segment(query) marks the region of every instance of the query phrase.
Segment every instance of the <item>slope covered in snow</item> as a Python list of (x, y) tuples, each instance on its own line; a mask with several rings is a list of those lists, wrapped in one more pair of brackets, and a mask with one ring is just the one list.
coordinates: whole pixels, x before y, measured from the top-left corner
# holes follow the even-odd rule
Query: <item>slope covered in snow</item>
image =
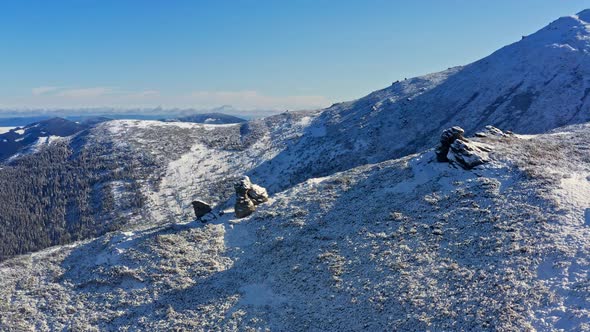
[[(577, 15), (558, 19), (539, 31), (499, 50), (487, 57), (466, 66), (451, 68), (445, 71), (393, 83), (390, 87), (377, 91), (357, 100), (333, 105), (311, 123), (308, 131), (301, 141), (272, 161), (272, 165), (263, 165), (259, 170), (260, 174), (269, 173), (283, 162), (291, 181), (298, 182), (312, 176), (330, 175), (334, 170), (344, 170), (355, 166), (397, 158), (420, 151), (433, 145), (442, 129), (456, 125), (461, 126), (470, 135), (488, 125), (526, 134), (543, 132), (566, 125), (590, 121), (590, 53), (590, 40), (589, 11), (583, 11)], [(287, 164), (292, 160), (302, 158), (296, 166)]]
[(315, 178), (278, 193), (249, 218), (236, 220), (230, 208), (224, 216), (206, 225), (197, 222), (109, 234), (90, 241), (15, 258), (1, 264), (0, 325), (43, 330), (70, 329), (144, 330), (149, 329), (244, 330), (249, 328), (279, 330), (349, 330), (550, 329), (589, 330), (590, 223), (586, 220), (589, 194), (578, 189), (588, 185), (590, 155), (585, 143), (590, 139), (590, 126), (584, 125), (545, 135), (520, 138), (491, 136), (479, 139), (493, 147), (490, 163), (468, 171), (448, 163), (437, 163), (432, 151), (357, 168), (322, 178)]
[[(590, 11), (561, 19), (473, 64), (399, 82), (355, 101), (337, 104), (323, 111), (287, 113), (237, 124), (216, 125), (175, 122), (120, 120), (104, 122), (53, 144), (37, 143), (28, 155), (0, 167), (1, 201), (13, 207), (0, 216), (1, 225), (18, 231), (0, 233), (6, 243), (35, 237), (35, 231), (61, 235), (57, 240), (44, 238), (34, 246), (11, 248), (7, 255), (78, 240), (83, 240), (0, 262), (0, 326), (12, 330), (263, 330), (590, 330), (590, 154), (589, 95), (590, 87)], [(471, 136), (490, 123), (520, 135), (489, 135), (476, 139), (492, 147), (490, 162), (469, 171), (448, 163), (438, 163), (432, 150), (444, 128), (459, 124)], [(245, 174), (268, 189), (272, 197), (251, 216), (240, 220), (233, 218), (233, 181)], [(211, 202), (218, 217), (206, 225), (194, 221), (190, 202), (195, 199)], [(34, 214), (18, 214), (34, 206)]]

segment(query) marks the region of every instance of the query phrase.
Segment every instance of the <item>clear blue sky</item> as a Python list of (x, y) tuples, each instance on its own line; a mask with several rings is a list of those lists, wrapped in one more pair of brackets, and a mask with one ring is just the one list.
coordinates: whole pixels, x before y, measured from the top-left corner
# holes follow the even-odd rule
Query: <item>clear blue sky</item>
[(271, 0), (152, 1), (66, 0), (5, 0), (0, 3), (0, 107), (62, 107), (103, 106), (130, 107), (134, 106), (193, 107), (199, 108), (227, 104), (242, 108), (309, 108), (357, 98), (397, 80), (472, 62), (539, 29), (558, 17), (573, 14), (590, 6), (590, 1), (558, 0), (428, 0), (399, 1), (389, 0), (299, 0), (287, 1)]

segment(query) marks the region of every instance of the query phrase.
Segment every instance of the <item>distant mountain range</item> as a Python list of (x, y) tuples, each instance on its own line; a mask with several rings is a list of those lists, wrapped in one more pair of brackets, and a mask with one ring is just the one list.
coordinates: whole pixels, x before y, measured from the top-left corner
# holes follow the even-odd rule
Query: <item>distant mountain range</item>
[(198, 118), (200, 114), (223, 114), (227, 116), (234, 116), (241, 119), (250, 119), (273, 115), (282, 112), (277, 110), (240, 110), (228, 105), (222, 106), (210, 109), (181, 109), (175, 108), (167, 109), (159, 107), (155, 108), (143, 109), (87, 108), (89, 109), (58, 109), (20, 110), (0, 109), (0, 127), (19, 126), (24, 126), (31, 123), (45, 120), (56, 117), (60, 117), (77, 122), (81, 122), (88, 118), (103, 117), (113, 119), (154, 120), (167, 119), (179, 119), (196, 116)]
[(54, 138), (71, 136), (87, 128), (92, 124), (94, 124), (101, 121), (98, 119), (84, 123), (78, 123), (60, 118), (52, 118), (45, 120), (32, 123), (23, 127), (17, 127), (3, 134), (0, 134), (0, 162), (14, 155), (27, 149), (34, 145), (38, 146), (49, 142)]
[(162, 121), (171, 122), (177, 121), (182, 122), (200, 123), (207, 124), (227, 124), (242, 123), (248, 120), (234, 116), (221, 113), (204, 113), (198, 114), (189, 115), (171, 119), (166, 119)]

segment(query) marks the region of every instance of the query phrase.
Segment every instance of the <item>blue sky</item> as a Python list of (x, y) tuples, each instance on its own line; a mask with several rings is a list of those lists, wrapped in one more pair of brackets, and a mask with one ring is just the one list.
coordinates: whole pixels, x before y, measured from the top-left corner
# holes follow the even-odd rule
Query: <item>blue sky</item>
[(315, 0), (271, 1), (261, 0), (161, 1), (57, 0), (47, 1), (8, 0), (0, 2), (0, 108), (149, 107), (184, 107), (205, 108), (228, 104), (244, 109), (297, 109), (321, 107), (340, 101), (354, 99), (386, 86), (396, 80), (442, 70), (448, 67), (472, 62), (539, 29), (558, 17), (573, 14), (590, 6), (590, 1), (558, 0), (499, 0), (489, 1), (467, 0), (393, 1), (378, 0), (348, 1)]

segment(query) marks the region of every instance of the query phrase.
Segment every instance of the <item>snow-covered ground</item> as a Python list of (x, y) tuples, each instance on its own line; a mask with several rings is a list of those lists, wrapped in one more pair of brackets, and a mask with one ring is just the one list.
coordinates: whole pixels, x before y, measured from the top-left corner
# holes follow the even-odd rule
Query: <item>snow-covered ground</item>
[[(71, 138), (74, 146), (111, 155), (132, 154), (142, 177), (138, 183), (146, 199), (143, 211), (130, 218), (122, 231), (0, 262), (0, 326), (13, 330), (271, 330), (288, 331), (311, 330), (442, 330), (559, 330), (590, 331), (590, 136), (589, 89), (590, 11), (573, 16), (560, 18), (543, 29), (472, 64), (395, 83), (358, 100), (337, 104), (323, 111), (285, 113), (240, 124), (223, 125), (127, 120), (103, 122), (80, 137)], [(433, 150), (442, 129), (458, 124), (472, 135), (489, 123), (518, 134), (478, 138), (493, 149), (488, 163), (468, 171), (449, 163), (436, 163)], [(232, 214), (232, 181), (245, 174), (268, 189), (272, 197), (251, 216), (237, 221)], [(194, 198), (211, 202), (220, 217), (205, 225), (192, 220), (191, 202)], [(125, 196), (123, 181), (109, 183), (114, 199)]]
[(587, 174), (590, 155), (585, 143), (590, 139), (590, 125), (564, 129), (561, 135), (542, 135), (523, 139), (515, 136), (481, 138), (492, 147), (491, 162), (470, 171), (445, 163), (436, 163), (433, 151), (357, 168), (318, 179), (311, 179), (276, 194), (249, 218), (238, 220), (230, 212), (208, 224), (194, 223), (157, 226), (130, 232), (115, 232), (97, 239), (13, 259), (1, 264), (0, 323), (6, 326), (50, 330), (60, 329), (143, 330), (163, 329), (226, 330), (266, 329), (277, 330), (533, 330), (590, 330), (590, 289), (588, 285), (590, 266), (590, 229), (586, 220), (588, 206), (588, 177), (571, 174)]

